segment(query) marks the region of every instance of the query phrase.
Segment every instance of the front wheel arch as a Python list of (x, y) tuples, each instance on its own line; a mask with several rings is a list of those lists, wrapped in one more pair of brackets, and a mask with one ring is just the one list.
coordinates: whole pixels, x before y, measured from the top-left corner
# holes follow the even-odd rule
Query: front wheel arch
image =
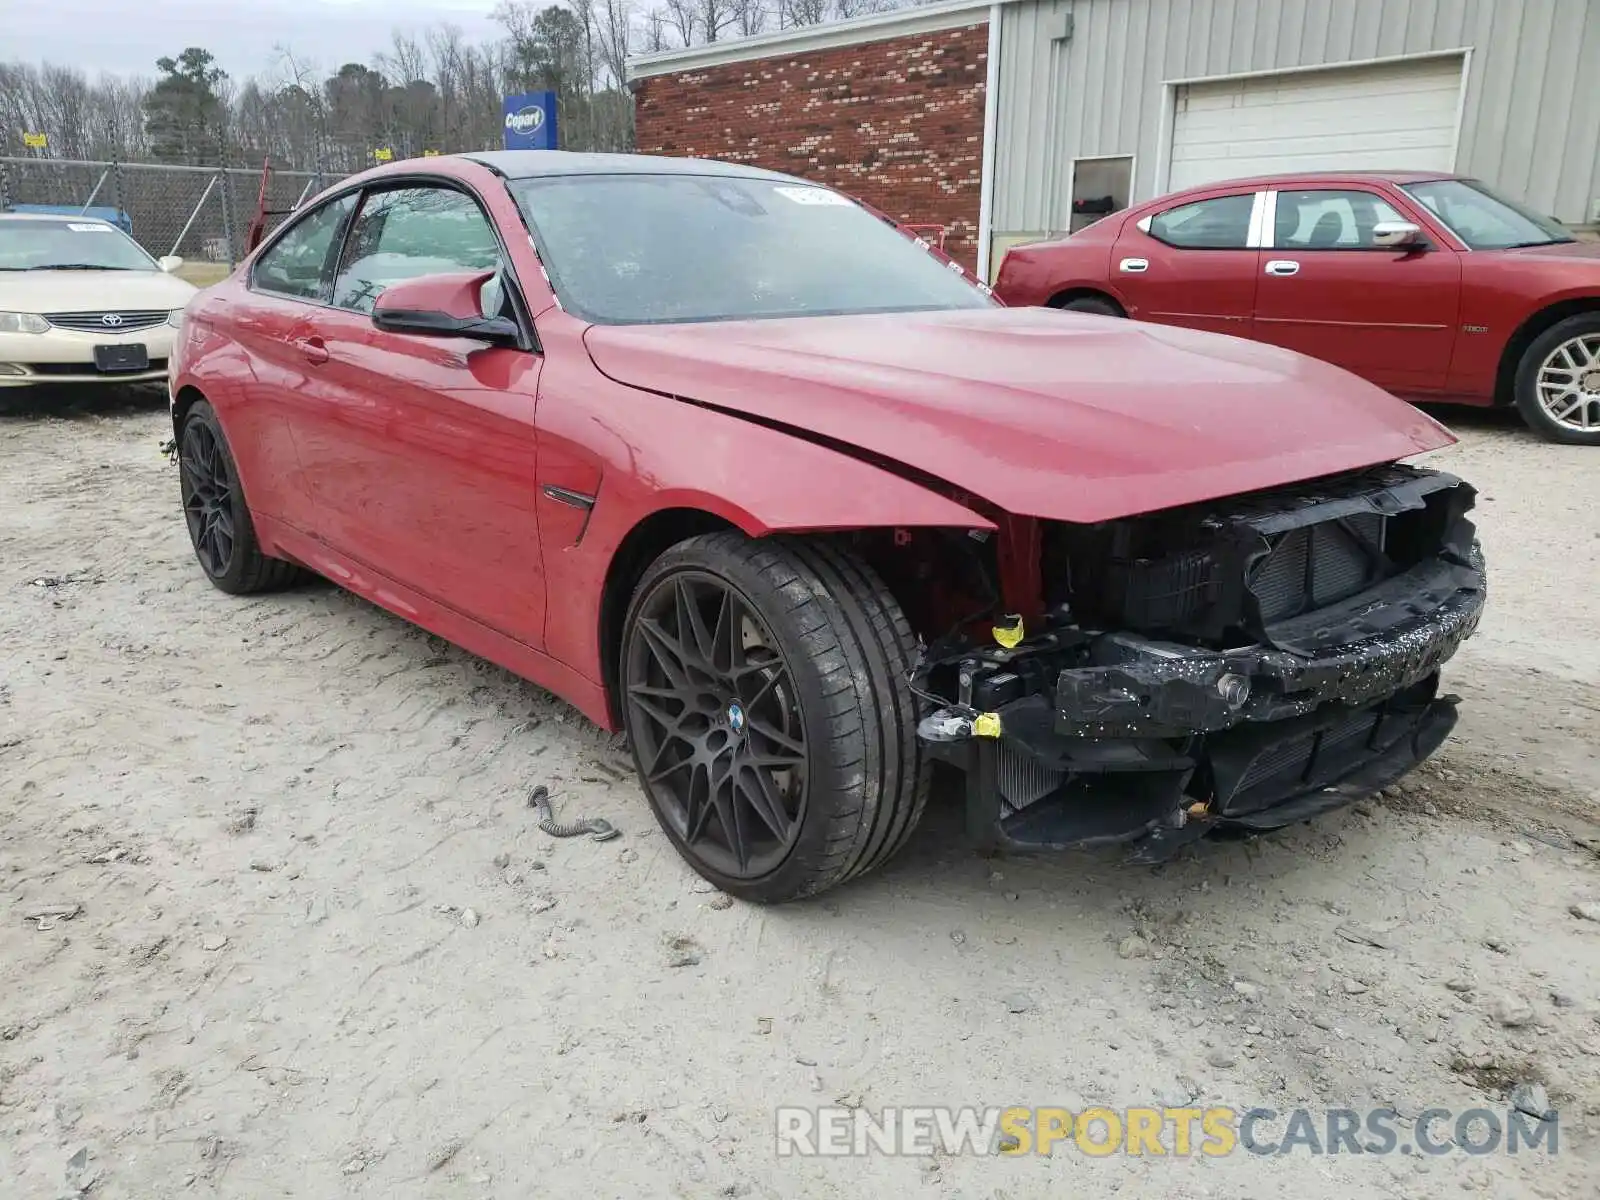
[(1518, 370), (1529, 347), (1547, 330), (1564, 320), (1583, 313), (1600, 311), (1600, 295), (1573, 298), (1550, 305), (1533, 313), (1519, 326), (1506, 343), (1498, 366), (1493, 400), (1497, 407), (1510, 407), (1516, 403), (1516, 381)]
[(671, 547), (696, 536), (738, 528), (730, 521), (702, 509), (677, 507), (657, 510), (644, 518), (626, 534), (612, 556), (602, 590), (599, 618), (599, 641), (602, 675), (614, 728), (624, 728), (621, 704), (620, 653), (624, 618), (638, 584), (651, 565)]
[(194, 405), (207, 399), (197, 387), (190, 385), (180, 388), (173, 398), (170, 412), (173, 428), (173, 435), (175, 440), (181, 437), (183, 426), (187, 415)]
[(1102, 301), (1116, 309), (1117, 316), (1127, 317), (1127, 309), (1116, 297), (1103, 290), (1090, 287), (1077, 287), (1064, 290), (1054, 295), (1045, 303), (1047, 307), (1063, 309), (1076, 300), (1095, 300)]

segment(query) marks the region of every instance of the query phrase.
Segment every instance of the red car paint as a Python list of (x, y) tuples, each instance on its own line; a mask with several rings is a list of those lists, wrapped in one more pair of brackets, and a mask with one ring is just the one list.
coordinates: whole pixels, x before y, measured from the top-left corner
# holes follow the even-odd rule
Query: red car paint
[[(1600, 307), (1600, 245), (1578, 242), (1512, 249), (1470, 249), (1401, 186), (1455, 177), (1433, 173), (1310, 173), (1235, 180), (1173, 193), (1113, 215), (1064, 239), (1014, 247), (1004, 256), (994, 293), (1009, 305), (1052, 305), (1076, 295), (1109, 295), (1134, 319), (1227, 333), (1283, 346), (1335, 363), (1407, 399), (1477, 404), (1510, 403), (1510, 376), (1518, 356), (1538, 331), (1581, 307)], [(1372, 192), (1425, 232), (1428, 248), (1313, 251), (1179, 249), (1139, 229), (1140, 220), (1197, 200), (1291, 189), (1325, 189)], [(1300, 270), (1292, 277), (1272, 277), (1264, 269), (1269, 260), (1297, 258)], [(1120, 268), (1124, 259), (1147, 259), (1148, 271), (1131, 275)]]
[[(502, 178), (470, 158), (391, 164), (339, 185), (447, 179), (468, 187), (499, 229), (539, 340), (539, 351), (382, 331), (359, 313), (252, 291), (248, 264), (191, 305), (171, 371), (175, 408), (208, 398), (227, 432), (264, 552), (300, 562), (388, 609), (567, 698), (603, 727), (614, 728), (603, 638), (607, 583), (626, 561), (628, 539), (662, 514), (692, 509), (759, 536), (779, 531), (947, 528), (999, 531), (1006, 599), (1025, 612), (1038, 604), (1038, 518), (1094, 522), (1376, 464), (1449, 444), (1444, 428), (1351, 375), (1298, 355), (1183, 331), (1015, 309), (645, 326), (591, 326), (559, 306)], [(561, 501), (562, 488), (597, 498), (588, 510)]]

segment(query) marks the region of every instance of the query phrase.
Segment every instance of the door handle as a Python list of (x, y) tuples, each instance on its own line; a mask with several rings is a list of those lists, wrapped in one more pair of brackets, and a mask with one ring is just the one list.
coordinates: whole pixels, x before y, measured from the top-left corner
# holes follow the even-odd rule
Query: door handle
[(1149, 264), (1147, 260), (1142, 258), (1125, 258), (1120, 261), (1119, 270), (1128, 273), (1142, 273), (1147, 271)]
[(1270, 260), (1265, 265), (1265, 271), (1268, 275), (1279, 276), (1291, 276), (1297, 274), (1301, 265), (1295, 260)]
[(299, 344), (305, 359), (310, 363), (319, 365), (325, 363), (329, 360), (329, 353), (322, 338), (315, 335), (302, 340)]

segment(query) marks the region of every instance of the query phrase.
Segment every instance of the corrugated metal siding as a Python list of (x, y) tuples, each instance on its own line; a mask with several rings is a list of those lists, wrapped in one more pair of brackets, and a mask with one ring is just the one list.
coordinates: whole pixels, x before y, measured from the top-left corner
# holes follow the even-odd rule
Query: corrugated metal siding
[[(1456, 166), (1570, 223), (1589, 222), (1592, 199), (1600, 196), (1600, 27), (1600, 0), (1042, 0), (1008, 5), (1002, 21), (994, 226), (999, 234), (1059, 230), (1067, 227), (1069, 171), (1073, 156), (1136, 154), (1135, 199), (1148, 198), (1157, 187), (1167, 81), (1473, 48)], [(1057, 41), (1069, 13), (1075, 21), (1071, 40)]]

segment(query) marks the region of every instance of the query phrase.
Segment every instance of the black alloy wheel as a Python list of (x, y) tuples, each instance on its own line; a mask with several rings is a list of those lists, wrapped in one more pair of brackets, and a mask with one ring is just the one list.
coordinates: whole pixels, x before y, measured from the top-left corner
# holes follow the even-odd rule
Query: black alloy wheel
[(920, 704), (907, 682), (919, 644), (898, 604), (877, 573), (838, 539), (783, 537), (752, 539), (732, 530), (692, 537), (666, 550), (643, 574), (624, 618), (616, 683), (619, 708), (646, 795), (668, 839), (694, 870), (733, 896), (776, 904), (817, 893), (883, 865), (906, 843), (920, 820), (928, 795), (929, 767), (915, 736)]
[(684, 570), (662, 577), (640, 603), (627, 650), (625, 672), (626, 702), (637, 717), (632, 724), (646, 786), (679, 840), (722, 876), (749, 881), (771, 873), (791, 851), (804, 815), (807, 790), (807, 736), (792, 673), (753, 604), (727, 581), (702, 571)]
[(195, 555), (210, 582), (222, 591), (232, 594), (250, 594), (285, 588), (299, 581), (305, 573), (296, 564), (266, 555), (260, 547), (235, 458), (210, 403), (200, 399), (185, 411), (178, 438), (180, 499)]
[(215, 579), (226, 575), (233, 561), (235, 549), (235, 528), (233, 514), (235, 478), (215, 433), (206, 421), (190, 421), (185, 428), (180, 448), (180, 486), (184, 512), (197, 557), (208, 576)]

